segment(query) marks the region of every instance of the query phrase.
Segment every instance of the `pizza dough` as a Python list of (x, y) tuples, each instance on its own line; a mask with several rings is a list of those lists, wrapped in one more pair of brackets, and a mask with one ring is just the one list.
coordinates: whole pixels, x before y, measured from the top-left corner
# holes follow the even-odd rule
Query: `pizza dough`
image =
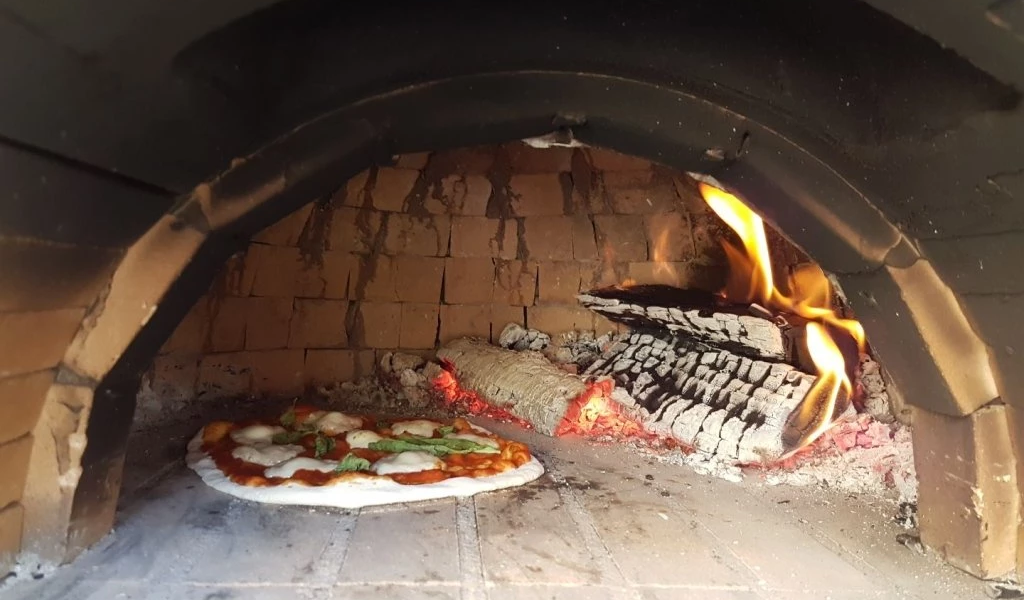
[[(434, 454), (413, 450), (390, 453), (376, 460), (357, 475), (320, 485), (290, 480), (276, 485), (246, 485), (227, 475), (204, 447), (204, 433), (208, 427), (226, 427), (225, 422), (217, 422), (201, 429), (188, 445), (187, 464), (212, 488), (239, 498), (263, 503), (351, 508), (453, 497), (466, 497), (482, 492), (523, 485), (541, 476), (545, 469), (532, 453), (524, 464), (498, 473), (475, 477), (455, 476), (429, 483), (400, 483), (391, 478), (391, 474), (414, 473), (429, 469), (444, 468), (444, 462)], [(299, 471), (333, 473), (340, 461), (298, 455), (304, 448), (296, 444), (274, 443), (274, 436), (286, 433), (284, 426), (251, 425), (230, 430), (228, 436), (239, 446), (233, 450), (231, 456), (262, 468), (264, 477), (290, 479)], [(325, 421), (326, 428), (353, 449), (365, 448), (385, 437), (363, 425), (362, 419), (343, 414), (318, 412), (309, 413), (302, 422), (304, 426), (312, 421)], [(424, 418), (392, 423), (390, 430), (393, 436), (431, 436), (442, 424)], [(481, 444), (480, 452), (498, 452), (499, 442), (484, 428), (468, 423), (469, 428), (445, 437)]]

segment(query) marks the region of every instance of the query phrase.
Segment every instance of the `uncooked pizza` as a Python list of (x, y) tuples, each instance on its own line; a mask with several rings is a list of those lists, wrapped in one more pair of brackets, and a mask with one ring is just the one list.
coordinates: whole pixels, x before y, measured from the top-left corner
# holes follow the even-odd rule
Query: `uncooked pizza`
[(469, 496), (480, 492), (522, 485), (539, 477), (545, 471), (526, 445), (501, 437), (460, 417), (446, 422), (424, 419), (390, 420), (296, 406), (276, 419), (237, 422), (213, 421), (201, 429), (188, 445), (187, 463), (210, 487), (237, 497), (265, 503), (328, 506), (349, 508), (450, 497)]

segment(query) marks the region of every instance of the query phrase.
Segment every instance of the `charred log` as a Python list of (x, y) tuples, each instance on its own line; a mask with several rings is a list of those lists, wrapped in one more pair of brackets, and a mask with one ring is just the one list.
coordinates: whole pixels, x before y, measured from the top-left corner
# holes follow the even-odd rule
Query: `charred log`
[(437, 351), (437, 358), (454, 374), (462, 388), (477, 394), (486, 401), (532, 424), (536, 430), (547, 435), (554, 435), (572, 403), (587, 394), (589, 387), (580, 377), (567, 373), (549, 362), (542, 354), (528, 351), (518, 352), (490, 345), (486, 342), (463, 337), (448, 343)]
[(614, 287), (591, 291), (577, 296), (581, 304), (615, 322), (625, 325), (634, 330), (668, 331), (678, 337), (687, 337), (739, 355), (761, 360), (791, 362), (793, 345), (784, 326), (773, 320), (768, 312), (758, 307), (726, 304), (710, 293), (658, 285), (643, 285), (624, 288)]
[(622, 335), (583, 375), (592, 381), (610, 376), (617, 386), (611, 397), (619, 402), (635, 408), (651, 431), (674, 438), (705, 453), (740, 463), (758, 464), (775, 461), (797, 447), (809, 432), (803, 429), (821, 424), (820, 416), (814, 412), (813, 418), (795, 419), (805, 401), (817, 402), (817, 398), (807, 399), (816, 378), (787, 364), (750, 358), (694, 338), (677, 336), (667, 331), (654, 333), (647, 331)]

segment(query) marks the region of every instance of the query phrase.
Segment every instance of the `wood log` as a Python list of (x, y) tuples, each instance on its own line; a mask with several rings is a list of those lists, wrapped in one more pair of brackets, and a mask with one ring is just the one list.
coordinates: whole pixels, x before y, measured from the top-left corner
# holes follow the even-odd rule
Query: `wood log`
[(785, 320), (771, 318), (767, 311), (754, 305), (726, 305), (717, 297), (707, 292), (687, 290), (661, 285), (641, 285), (626, 288), (614, 287), (590, 291), (577, 297), (581, 304), (613, 321), (639, 331), (659, 330), (701, 341), (736, 354), (762, 360), (792, 362), (794, 347)]
[(554, 365), (538, 352), (528, 351), (519, 352), (493, 346), (484, 341), (468, 338), (460, 338), (446, 344), (437, 351), (437, 358), (452, 371), (461, 387), (474, 393), (493, 405), (507, 410), (514, 415), (531, 423), (537, 431), (552, 436), (573, 402), (588, 392), (589, 386), (579, 377), (565, 372)]
[(704, 453), (742, 464), (764, 464), (778, 460), (801, 443), (807, 432), (794, 429), (791, 416), (807, 399), (816, 377), (784, 363), (754, 359), (720, 348), (701, 339), (677, 336), (666, 330), (658, 332), (634, 332), (620, 336), (583, 375), (592, 382), (610, 376), (617, 386), (611, 397), (639, 413), (644, 425), (652, 432), (672, 437)]

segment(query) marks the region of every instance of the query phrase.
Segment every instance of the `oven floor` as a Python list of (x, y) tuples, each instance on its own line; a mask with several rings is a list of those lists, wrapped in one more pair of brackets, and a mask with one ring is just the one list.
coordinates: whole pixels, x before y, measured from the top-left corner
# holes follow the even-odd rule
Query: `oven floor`
[[(392, 599), (686, 599), (770, 599), (983, 598), (982, 583), (940, 562), (936, 556), (918, 554), (895, 541), (902, 530), (892, 522), (892, 501), (835, 494), (816, 488), (771, 487), (750, 479), (739, 485), (697, 474), (687, 467), (665, 464), (621, 446), (595, 446), (575, 440), (557, 440), (505, 426), (482, 423), (529, 443), (549, 471), (538, 481), (521, 488), (484, 494), (474, 498), (350, 511), (266, 506), (237, 500), (209, 489), (183, 465), (163, 469), (155, 480), (125, 494), (115, 532), (72, 564), (42, 579), (15, 585), (2, 594), (12, 599), (125, 600), (280, 600), (341, 598)], [(144, 474), (128, 472), (126, 480), (144, 480)]]

